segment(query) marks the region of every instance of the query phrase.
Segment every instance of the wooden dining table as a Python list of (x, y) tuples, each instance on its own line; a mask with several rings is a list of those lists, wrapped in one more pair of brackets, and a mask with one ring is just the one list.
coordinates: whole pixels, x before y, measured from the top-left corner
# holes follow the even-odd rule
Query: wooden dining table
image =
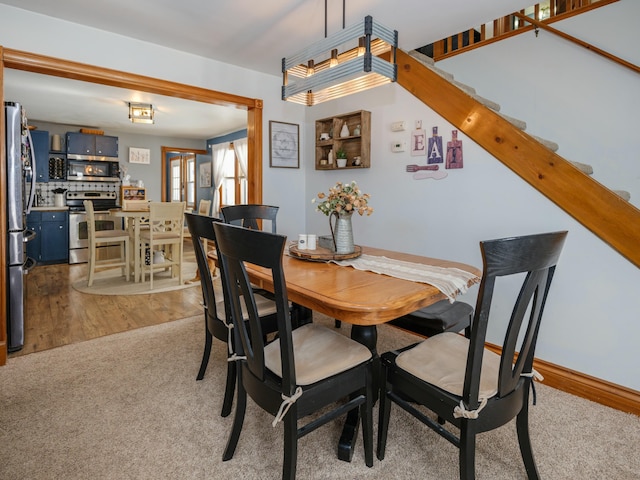
[[(365, 345), (371, 350), (378, 365), (379, 361), (376, 349), (377, 337), (377, 326), (447, 298), (438, 288), (425, 283), (420, 283), (340, 265), (330, 262), (308, 261), (284, 254), (283, 262), (288, 298), (291, 302), (351, 324), (351, 338)], [(362, 247), (362, 254), (386, 257), (392, 259), (433, 266), (461, 269), (474, 274), (477, 278), (469, 282), (469, 287), (478, 280), (482, 272), (475, 267), (461, 263), (370, 247)], [(338, 453), (340, 460), (351, 461), (359, 420), (357, 408), (348, 415), (339, 444)], [(251, 281), (258, 287), (273, 292), (273, 284), (269, 270), (248, 263), (247, 272)], [(215, 261), (215, 250), (208, 254)]]

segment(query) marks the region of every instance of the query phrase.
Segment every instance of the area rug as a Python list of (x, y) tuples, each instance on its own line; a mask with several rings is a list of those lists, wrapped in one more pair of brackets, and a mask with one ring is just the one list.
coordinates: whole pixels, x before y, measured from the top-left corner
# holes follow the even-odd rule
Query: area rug
[(146, 275), (146, 281), (137, 283), (133, 282), (131, 278), (127, 283), (121, 273), (121, 268), (110, 269), (97, 272), (92, 287), (87, 287), (87, 277), (85, 276), (72, 284), (74, 289), (83, 293), (102, 295), (133, 295), (165, 292), (194, 287), (200, 288), (199, 281), (194, 282), (190, 281), (195, 277), (198, 265), (194, 262), (183, 262), (182, 268), (183, 276), (183, 283), (180, 285), (178, 277), (171, 278), (171, 271), (163, 272), (156, 272), (154, 275), (154, 288), (150, 291), (149, 277)]

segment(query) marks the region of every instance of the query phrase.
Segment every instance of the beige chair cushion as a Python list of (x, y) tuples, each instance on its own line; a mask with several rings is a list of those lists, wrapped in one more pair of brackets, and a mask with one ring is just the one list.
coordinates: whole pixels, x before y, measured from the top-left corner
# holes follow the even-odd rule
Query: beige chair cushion
[[(402, 369), (426, 382), (436, 386), (454, 395), (462, 396), (466, 369), (467, 354), (469, 347), (469, 340), (463, 336), (450, 332), (446, 332), (430, 337), (413, 348), (402, 353), (396, 358), (396, 364)], [(483, 359), (479, 395), (479, 399), (487, 399), (497, 395), (500, 356), (486, 349), (483, 354)]]
[(114, 230), (104, 230), (96, 231), (95, 234), (96, 241), (99, 242), (109, 240), (121, 240), (130, 238), (127, 231), (121, 230), (116, 229)]
[[(216, 275), (213, 279), (214, 295), (216, 299), (216, 311), (218, 319), (226, 323), (226, 313), (221, 279), (220, 276), (219, 271), (216, 271)], [(275, 302), (259, 295), (255, 295), (254, 297), (256, 304), (258, 315), (261, 317), (277, 313), (277, 308)], [(240, 301), (244, 320), (248, 319), (245, 303)]]
[[(260, 296), (255, 296), (255, 300), (258, 313), (259, 316), (262, 317), (276, 313), (277, 309), (275, 302)], [(226, 323), (226, 314), (225, 305), (223, 300), (216, 300), (216, 311), (218, 319)], [(244, 320), (248, 319), (246, 308), (244, 302), (240, 302)], [(216, 299), (221, 298), (216, 295)]]
[[(295, 363), (296, 379), (298, 385), (309, 385), (354, 367), (368, 360), (372, 357), (371, 351), (365, 346), (331, 329), (315, 324), (306, 324), (292, 331), (293, 346)], [(280, 351), (280, 341), (277, 339), (265, 347), (265, 365), (271, 371), (281, 377), (282, 373)]]
[[(173, 231), (171, 232), (154, 232), (153, 237), (154, 241), (173, 240), (180, 240), (182, 233)], [(149, 243), (151, 236), (149, 230), (140, 233), (140, 239), (145, 242)]]

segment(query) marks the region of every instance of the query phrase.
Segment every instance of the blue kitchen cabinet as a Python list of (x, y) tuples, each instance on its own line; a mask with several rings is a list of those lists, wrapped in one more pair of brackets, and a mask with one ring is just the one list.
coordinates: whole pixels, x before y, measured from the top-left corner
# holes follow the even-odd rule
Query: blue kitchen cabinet
[(36, 182), (49, 182), (49, 131), (35, 130), (30, 131), (33, 142), (33, 151), (35, 156), (36, 170)]
[(114, 157), (118, 158), (118, 137), (111, 136), (95, 135), (95, 154), (99, 156)]
[(118, 157), (118, 137), (101, 135), (86, 134), (74, 132), (68, 132), (66, 135), (67, 155), (89, 155), (93, 156)]
[(68, 211), (59, 211), (32, 211), (27, 217), (27, 228), (35, 232), (36, 236), (31, 241), (27, 242), (27, 255), (35, 260), (39, 263), (68, 263), (69, 237), (68, 219), (69, 217)]
[(84, 134), (73, 132), (67, 132), (66, 137), (67, 155), (95, 155), (95, 135)]
[(68, 262), (69, 240), (68, 216), (68, 211), (43, 211), (41, 225), (41, 261), (45, 263), (55, 263)]

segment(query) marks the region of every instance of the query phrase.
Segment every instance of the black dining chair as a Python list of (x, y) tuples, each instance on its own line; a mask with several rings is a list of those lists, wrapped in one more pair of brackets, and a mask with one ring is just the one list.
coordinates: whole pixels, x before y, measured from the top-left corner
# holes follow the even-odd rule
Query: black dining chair
[(256, 230), (259, 229), (258, 221), (268, 221), (270, 224), (270, 229), (272, 233), (277, 233), (277, 215), (279, 210), (278, 206), (265, 205), (259, 204), (239, 204), (226, 206), (221, 208), (222, 217), (226, 223), (237, 225)]
[[(274, 417), (273, 427), (282, 422), (284, 430), (284, 454), (282, 479), (295, 479), (298, 439), (330, 421), (359, 407), (362, 421), (366, 465), (372, 467), (373, 461), (372, 403), (374, 394), (372, 384), (373, 355), (367, 347), (329, 328), (311, 323), (292, 329), (282, 258), (286, 242), (285, 236), (219, 223), (214, 224), (224, 286), (229, 293), (238, 372), (238, 390), (234, 422), (223, 457), (226, 462), (233, 457), (243, 425), (247, 393), (257, 405)], [(268, 269), (273, 282), (277, 312), (278, 334), (276, 340), (266, 345), (261, 334), (261, 324), (256, 307), (256, 298), (245, 269), (245, 262)], [(318, 411), (311, 421), (299, 426), (299, 420)], [(248, 324), (243, 321), (243, 310), (248, 313)]]
[[(407, 331), (426, 337), (430, 337), (437, 334), (447, 332), (452, 332), (456, 333), (464, 330), (468, 337), (469, 334), (474, 311), (473, 307), (465, 302), (459, 301), (450, 302), (449, 300), (445, 299), (394, 320), (389, 321), (388, 323)], [(336, 329), (341, 327), (341, 321), (335, 320)]]
[[(279, 211), (279, 207), (270, 205), (258, 204), (240, 204), (226, 206), (221, 208), (222, 217), (226, 223), (236, 225), (255, 230), (264, 229), (273, 233), (277, 233), (277, 215)], [(312, 311), (298, 304), (293, 303), (291, 306), (292, 310), (292, 320), (296, 326), (311, 322), (312, 320)], [(271, 293), (263, 289), (259, 289), (254, 286), (254, 292), (267, 298), (273, 298)]]
[[(377, 455), (380, 460), (384, 460), (392, 402), (396, 404), (459, 448), (459, 475), (461, 479), (475, 479), (475, 437), (480, 433), (495, 429), (515, 418), (519, 444), (528, 479), (539, 479), (530, 441), (528, 421), (529, 395), (534, 375), (533, 364), (535, 348), (545, 303), (567, 232), (563, 231), (480, 242), (483, 261), (483, 273), (470, 338), (450, 332), (436, 335), (407, 348), (382, 354), (384, 382), (381, 387)], [(500, 356), (484, 347), (492, 307), (492, 329), (502, 328), (505, 332)], [(430, 418), (415, 405), (423, 406), (457, 428), (454, 433)]]
[[(208, 365), (213, 341), (213, 337), (224, 342), (228, 357), (233, 354), (231, 338), (229, 327), (232, 323), (230, 317), (230, 310), (225, 307), (224, 291), (220, 280), (220, 288), (216, 288), (211, 268), (209, 264), (205, 245), (215, 245), (215, 233), (212, 224), (223, 221), (217, 218), (186, 212), (185, 217), (192, 241), (198, 267), (203, 299), (205, 326), (205, 342), (203, 354), (196, 380), (203, 380)], [(277, 330), (275, 302), (267, 299), (261, 299), (257, 306), (263, 331), (266, 335)], [(236, 380), (236, 363), (227, 361), (227, 376), (221, 416), (226, 417), (231, 413)]]

